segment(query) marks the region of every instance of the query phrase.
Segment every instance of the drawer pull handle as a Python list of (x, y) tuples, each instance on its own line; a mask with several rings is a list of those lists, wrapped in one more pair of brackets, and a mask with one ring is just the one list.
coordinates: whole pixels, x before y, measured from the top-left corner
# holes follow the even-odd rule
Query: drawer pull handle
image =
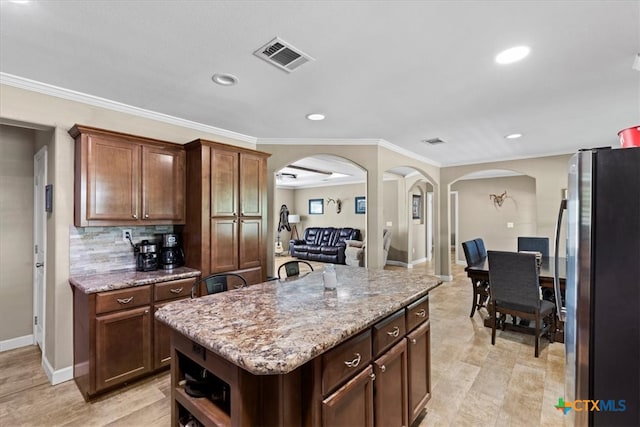
[(395, 326), (392, 331), (388, 331), (387, 334), (390, 336), (394, 337), (398, 337), (399, 335), (400, 330), (398, 326)]
[(237, 284), (233, 286), (235, 287), (233, 288), (238, 289), (246, 287), (244, 284)]
[(354, 368), (358, 366), (361, 360), (361, 356), (360, 353), (355, 353), (355, 357), (353, 360), (344, 362), (345, 365), (350, 368)]
[(176, 289), (172, 288), (171, 287), (170, 292), (174, 294), (180, 294), (183, 290), (185, 288), (181, 287)]
[(380, 370), (382, 373), (386, 372), (386, 366), (384, 365), (383, 364), (380, 368)]
[(424, 309), (422, 309), (420, 310), (414, 314), (419, 317), (424, 317), (422, 318), (426, 317), (426, 310)]
[(133, 296), (131, 297), (122, 299), (118, 298), (117, 301), (118, 303), (123, 304), (127, 304), (133, 301), (134, 297)]
[(411, 337), (410, 342), (415, 345), (417, 342), (418, 341), (414, 338), (412, 338)]

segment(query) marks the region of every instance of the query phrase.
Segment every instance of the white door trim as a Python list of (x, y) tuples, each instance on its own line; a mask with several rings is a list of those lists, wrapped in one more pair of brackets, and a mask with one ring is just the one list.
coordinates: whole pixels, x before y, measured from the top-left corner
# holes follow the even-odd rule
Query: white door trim
[[(47, 164), (48, 156), (47, 147), (43, 146), (34, 156), (34, 197), (33, 230), (33, 312), (34, 320), (37, 315), (37, 323), (33, 321), (33, 343), (40, 346), (43, 357), (45, 353), (45, 328), (46, 324), (45, 320), (46, 312), (46, 282), (47, 224), (47, 214), (45, 211), (45, 187), (47, 183)], [(45, 263), (43, 267), (36, 267), (37, 262)], [(41, 286), (39, 286), (39, 280), (41, 280)]]

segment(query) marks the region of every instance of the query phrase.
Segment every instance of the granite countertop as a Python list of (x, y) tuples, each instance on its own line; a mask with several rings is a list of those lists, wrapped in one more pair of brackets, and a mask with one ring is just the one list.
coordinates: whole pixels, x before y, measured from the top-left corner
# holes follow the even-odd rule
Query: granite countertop
[(335, 291), (324, 291), (321, 271), (316, 271), (298, 279), (278, 280), (194, 299), (187, 299), (165, 305), (156, 312), (156, 318), (208, 349), (253, 374), (263, 375), (288, 373), (412, 301), (426, 294), (442, 283), (438, 278), (409, 270), (368, 270), (364, 268), (336, 266), (339, 285)]
[(186, 267), (181, 267), (170, 270), (159, 270), (143, 272), (134, 270), (125, 270), (115, 271), (108, 273), (102, 273), (70, 277), (69, 283), (85, 293), (93, 293), (132, 287), (194, 277), (197, 277), (202, 273), (198, 270)]

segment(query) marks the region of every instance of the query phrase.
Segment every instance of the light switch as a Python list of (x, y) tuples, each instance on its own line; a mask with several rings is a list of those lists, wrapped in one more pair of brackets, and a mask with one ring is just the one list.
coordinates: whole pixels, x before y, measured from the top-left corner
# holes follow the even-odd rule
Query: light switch
[(507, 228), (514, 228), (514, 223), (512, 222), (508, 222), (507, 224)]
[(387, 227), (391, 227), (393, 225), (392, 221), (387, 221), (386, 224)]

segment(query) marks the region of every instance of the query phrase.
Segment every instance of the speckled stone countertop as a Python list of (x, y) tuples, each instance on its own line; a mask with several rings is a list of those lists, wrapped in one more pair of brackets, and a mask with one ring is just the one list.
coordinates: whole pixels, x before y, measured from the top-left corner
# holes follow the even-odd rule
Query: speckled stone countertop
[(95, 274), (71, 277), (69, 279), (69, 283), (85, 293), (93, 293), (126, 288), (175, 280), (199, 276), (201, 271), (186, 267), (180, 267), (169, 270), (159, 270), (144, 272), (132, 270), (116, 271), (104, 274)]
[(346, 339), (427, 293), (441, 283), (436, 277), (407, 270), (368, 270), (364, 268), (336, 266), (339, 285), (335, 291), (324, 291), (321, 271), (316, 271), (295, 280), (276, 280), (244, 288), (168, 304), (156, 311), (156, 318), (208, 349), (247, 371), (257, 375), (284, 374), (290, 372)]

